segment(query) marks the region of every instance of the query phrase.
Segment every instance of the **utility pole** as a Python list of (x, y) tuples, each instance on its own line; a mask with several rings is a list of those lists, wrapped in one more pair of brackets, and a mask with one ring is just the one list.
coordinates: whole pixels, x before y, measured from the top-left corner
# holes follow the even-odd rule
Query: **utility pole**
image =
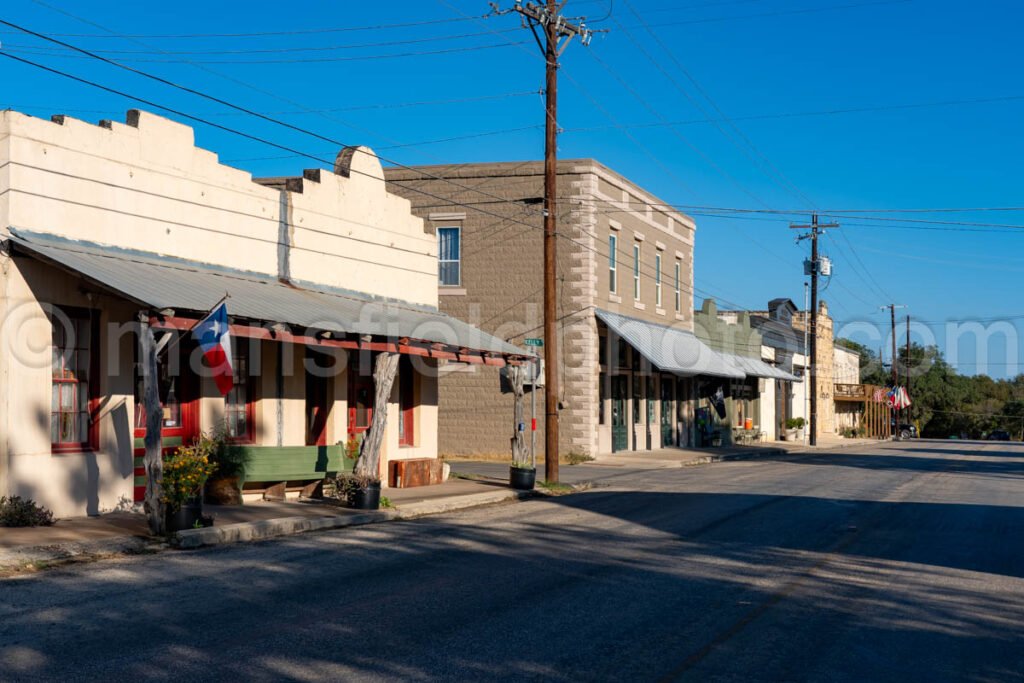
[(796, 241), (811, 238), (811, 248), (810, 270), (811, 278), (811, 308), (809, 320), (805, 320), (805, 326), (810, 329), (810, 389), (811, 395), (809, 429), (809, 444), (814, 447), (817, 442), (817, 406), (818, 402), (817, 379), (818, 369), (817, 358), (818, 277), (821, 269), (818, 251), (818, 238), (824, 229), (839, 228), (839, 223), (819, 224), (817, 213), (813, 213), (811, 225), (791, 225), (790, 229), (810, 230), (810, 232), (798, 237)]
[(543, 252), (544, 290), (545, 408), (545, 481), (559, 482), (559, 363), (557, 329), (556, 272), (557, 240), (556, 210), (557, 182), (557, 80), (558, 60), (574, 36), (578, 36), (584, 45), (589, 44), (593, 33), (582, 23), (575, 23), (566, 19), (560, 13), (566, 1), (547, 0), (546, 4), (516, 1), (511, 10), (520, 14), (524, 27), (530, 28), (546, 60), (546, 105), (544, 183), (544, 247)]
[[(906, 389), (908, 396), (910, 395), (911, 383), (911, 344), (910, 321), (910, 315), (906, 316), (906, 342), (905, 365)], [(913, 424), (913, 402), (907, 409), (907, 422)]]
[[(906, 305), (894, 304), (888, 304), (879, 307), (883, 310), (887, 308), (890, 310), (891, 318), (891, 345), (892, 349), (891, 368), (892, 384), (894, 389), (899, 386), (899, 377), (897, 361), (897, 351), (895, 310), (898, 308), (906, 308)], [(899, 438), (900, 424), (900, 410), (894, 406), (892, 409), (892, 413), (895, 423), (893, 434), (894, 438)]]

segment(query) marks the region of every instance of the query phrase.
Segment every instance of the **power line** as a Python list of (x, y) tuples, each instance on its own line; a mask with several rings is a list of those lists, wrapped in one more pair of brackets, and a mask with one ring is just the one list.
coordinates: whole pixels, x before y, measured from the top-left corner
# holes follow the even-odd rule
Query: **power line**
[[(485, 19), (492, 17), (493, 13), (462, 18), (449, 18), (376, 25), (283, 30), (276, 31), (204, 33), (186, 33), (126, 34), (121, 37), (132, 39), (174, 39), (221, 38), (247, 38), (273, 36), (289, 36), (386, 30), (427, 26)], [(54, 33), (53, 36), (73, 38), (112, 38), (109, 34), (86, 33)], [(37, 4), (52, 9), (56, 9), (45, 3), (33, 0)]]
[[(178, 64), (182, 63), (212, 65), (259, 65), (350, 62), (355, 61), (370, 61), (453, 54), (504, 48), (525, 44), (525, 41), (510, 41), (503, 43), (406, 52), (340, 57), (317, 57), (266, 59), (236, 59), (232, 60), (216, 59), (184, 60), (180, 59), (134, 58), (120, 59), (117, 64), (151, 64), (155, 63), (170, 64)], [(7, 51), (22, 54), (54, 57), (60, 59), (84, 59), (91, 55), (78, 55), (48, 51), (44, 48), (22, 48)]]
[[(51, 42), (67, 47), (100, 61), (171, 87), (217, 103), (277, 125), (341, 147), (349, 147), (345, 143), (337, 140), (236, 104), (221, 98), (120, 63), (105, 57), (4, 20), (0, 18), (0, 23)], [(149, 101), (141, 99), (74, 75), (18, 57), (7, 52), (0, 52), (4, 56), (107, 91), (127, 98), (136, 100), (234, 134), (286, 151), (326, 163), (333, 163), (299, 151), (235, 129)], [(408, 169), (409, 167), (375, 154), (377, 159), (400, 168)], [(448, 183), (461, 189), (476, 192), (474, 188), (446, 179)], [(486, 196), (497, 199), (502, 199), (499, 195), (480, 192)], [(430, 178), (430, 175), (420, 171), (424, 175)]]
[[(119, 55), (154, 55), (175, 56), (180, 55), (191, 56), (216, 55), (281, 54), (307, 52), (321, 52), (362, 49), (458, 40), (489, 35), (489, 31), (450, 35), (434, 36), (410, 39), (335, 45), (262, 48), (199, 50), (156, 50), (92, 49), (96, 54)], [(44, 50), (52, 52), (65, 52), (66, 48), (54, 47), (43, 47), (30, 44), (4, 43), (4, 48), (23, 48)], [(510, 33), (518, 29), (501, 29), (493, 33)]]
[[(425, 100), (401, 102), (388, 102), (319, 109), (310, 108), (270, 111), (261, 111), (267, 115), (294, 115), (392, 109), (469, 104), (473, 103), (536, 96), (543, 93), (542, 89), (530, 91), (505, 93), (433, 100)], [(69, 108), (62, 105), (50, 105), (14, 103), (7, 105), (10, 109), (69, 112), (97, 114), (118, 113), (117, 110), (109, 109), (100, 110), (92, 109)], [(233, 111), (209, 112), (208, 116), (242, 116), (242, 113)], [(499, 134), (507, 131), (494, 131), (489, 134)], [(477, 133), (478, 138), (486, 133)]]

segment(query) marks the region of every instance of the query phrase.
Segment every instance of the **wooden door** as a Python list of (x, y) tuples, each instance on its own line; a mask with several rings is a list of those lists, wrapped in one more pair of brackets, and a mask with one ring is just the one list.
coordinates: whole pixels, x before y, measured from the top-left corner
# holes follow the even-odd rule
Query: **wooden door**
[(326, 374), (325, 369), (330, 368), (330, 360), (324, 355), (311, 350), (307, 350), (307, 369), (305, 379), (306, 446), (327, 446), (327, 431), (332, 404), (330, 379)]
[(369, 427), (372, 419), (375, 393), (374, 382), (372, 374), (373, 361), (371, 356), (364, 372), (361, 368), (359, 358), (360, 352), (352, 352), (350, 356), (348, 401), (349, 411), (348, 429), (350, 436), (365, 432)]

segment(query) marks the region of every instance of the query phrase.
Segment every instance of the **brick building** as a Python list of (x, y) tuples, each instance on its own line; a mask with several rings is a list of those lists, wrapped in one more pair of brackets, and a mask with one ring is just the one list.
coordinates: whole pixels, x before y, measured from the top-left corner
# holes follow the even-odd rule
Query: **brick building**
[[(560, 445), (562, 452), (591, 454), (695, 444), (694, 414), (699, 377), (742, 379), (747, 375), (693, 335), (693, 255), (695, 222), (594, 159), (562, 160), (558, 167), (558, 311), (562, 370), (560, 388)], [(505, 162), (388, 169), (389, 190), (412, 201), (414, 211), (437, 236), (439, 247), (440, 309), (515, 345), (542, 334), (542, 215), (537, 201), (544, 195), (542, 162)], [(452, 366), (442, 369), (439, 404), (440, 453), (445, 454), (507, 454), (512, 430), (512, 398), (495, 394), (499, 372), (484, 367)], [(537, 392), (537, 415), (544, 415), (544, 396)], [(543, 443), (543, 420), (538, 420), (538, 443)]]

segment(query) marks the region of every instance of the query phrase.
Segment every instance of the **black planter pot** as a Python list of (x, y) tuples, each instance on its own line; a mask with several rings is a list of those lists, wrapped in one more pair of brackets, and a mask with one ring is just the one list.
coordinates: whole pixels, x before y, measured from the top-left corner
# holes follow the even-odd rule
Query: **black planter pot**
[(202, 505), (200, 501), (196, 503), (186, 503), (176, 510), (168, 508), (165, 519), (167, 532), (170, 533), (196, 528), (198, 526), (205, 526), (202, 514)]
[(363, 510), (379, 510), (380, 502), (381, 485), (379, 481), (375, 483), (369, 484), (364, 488), (360, 487), (355, 489), (350, 496), (350, 504), (352, 508)]
[(533, 490), (535, 486), (536, 476), (536, 468), (521, 468), (513, 466), (510, 469), (510, 486), (515, 489), (520, 490)]

